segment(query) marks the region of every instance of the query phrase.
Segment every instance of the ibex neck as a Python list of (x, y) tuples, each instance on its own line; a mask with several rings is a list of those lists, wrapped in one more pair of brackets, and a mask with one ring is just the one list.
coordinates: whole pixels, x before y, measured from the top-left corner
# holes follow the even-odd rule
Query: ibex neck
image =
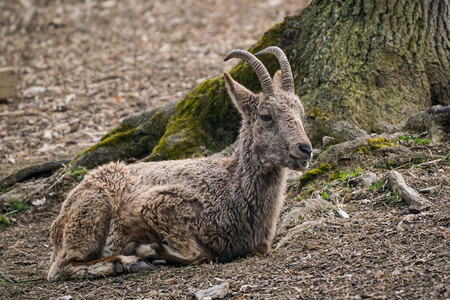
[(275, 227), (283, 201), (283, 197), (285, 186), (286, 169), (280, 166), (273, 164), (263, 163), (253, 149), (253, 141), (249, 138), (241, 138), (237, 148), (234, 153), (230, 164), (228, 167), (230, 172), (232, 172), (234, 177), (232, 191), (235, 194), (233, 198), (235, 202), (236, 207), (242, 215), (241, 217), (248, 220), (249, 224), (253, 227), (253, 234), (258, 235), (260, 240), (271, 240), (275, 232)]

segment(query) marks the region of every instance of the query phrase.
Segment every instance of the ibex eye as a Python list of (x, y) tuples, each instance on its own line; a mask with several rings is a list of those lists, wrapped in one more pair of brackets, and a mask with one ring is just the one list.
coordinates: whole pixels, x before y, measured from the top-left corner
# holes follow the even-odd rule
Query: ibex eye
[(262, 115), (260, 115), (260, 118), (264, 121), (268, 121), (272, 120), (271, 116), (266, 114)]

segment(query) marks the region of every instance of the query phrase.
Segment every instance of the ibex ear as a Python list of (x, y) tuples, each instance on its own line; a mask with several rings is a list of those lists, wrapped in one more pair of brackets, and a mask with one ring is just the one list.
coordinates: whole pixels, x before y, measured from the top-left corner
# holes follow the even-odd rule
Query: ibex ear
[(224, 72), (225, 84), (227, 90), (234, 104), (244, 117), (249, 117), (251, 114), (252, 106), (255, 106), (254, 94), (243, 86), (231, 78), (230, 73)]
[(273, 77), (273, 82), (276, 89), (281, 89), (282, 83), (281, 70), (277, 70), (279, 71), (276, 71)]

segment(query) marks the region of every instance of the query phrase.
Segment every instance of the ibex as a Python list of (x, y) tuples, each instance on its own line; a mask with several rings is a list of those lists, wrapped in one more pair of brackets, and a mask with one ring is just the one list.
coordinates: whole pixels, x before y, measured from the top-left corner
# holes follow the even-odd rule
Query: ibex
[(226, 88), (232, 100), (243, 117), (237, 147), (231, 157), (216, 159), (206, 158), (132, 164), (110, 163), (91, 171), (77, 187), (69, 193), (57, 218), (51, 226), (51, 237), (54, 247), (47, 280), (92, 278), (119, 274), (154, 267), (151, 263), (157, 260), (164, 263), (187, 265), (210, 261), (224, 262), (251, 254), (268, 252), (275, 234), (276, 224), (283, 202), (287, 168), (304, 171), (312, 157), (312, 146), (305, 132), (302, 122), (304, 111), (301, 101), (294, 93), (294, 81), (289, 63), (283, 51), (277, 47), (270, 47), (256, 54), (274, 54), (278, 59), (282, 69), (275, 74), (273, 81), (265, 66), (255, 56), (244, 50), (233, 50), (224, 59), (239, 58), (250, 64), (256, 73), (262, 88), (262, 93), (255, 94), (233, 80), (228, 73), (224, 73)]

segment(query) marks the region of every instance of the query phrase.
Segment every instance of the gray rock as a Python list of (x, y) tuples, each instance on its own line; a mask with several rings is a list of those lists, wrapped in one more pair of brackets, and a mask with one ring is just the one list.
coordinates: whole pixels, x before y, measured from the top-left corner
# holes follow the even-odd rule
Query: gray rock
[(228, 146), (221, 151), (213, 154), (208, 157), (215, 159), (224, 157), (228, 157), (232, 155), (236, 148), (238, 144), (236, 140), (234, 143)]
[(418, 132), (428, 132), (427, 138), (433, 143), (436, 143), (444, 141), (449, 138), (450, 126), (450, 105), (445, 106), (437, 105), (432, 107), (425, 111), (420, 112), (409, 117), (405, 125), (404, 129), (406, 130)]
[(4, 206), (12, 201), (21, 202), (25, 199), (40, 199), (46, 192), (50, 186), (50, 184), (44, 180), (40, 179), (36, 179), (38, 180), (33, 180), (25, 182), (15, 184), (11, 190), (7, 192), (0, 195), (0, 210), (4, 208)]
[(335, 138), (328, 136), (324, 136), (322, 139), (322, 147), (324, 147), (324, 148), (329, 145), (331, 145), (335, 143)]
[(392, 124), (382, 123), (378, 123), (377, 125), (376, 123), (374, 130), (378, 133), (386, 133), (393, 134), (398, 132), (402, 129), (400, 127)]
[(318, 198), (320, 199), (307, 199), (303, 200), (294, 206), (288, 211), (282, 215), (279, 225), (278, 234), (288, 231), (291, 228), (297, 225), (309, 217), (321, 211), (335, 209), (334, 205), (328, 201)]
[(281, 239), (278, 243), (276, 247), (276, 249), (278, 249), (285, 246), (290, 243), (291, 240), (295, 238), (296, 235), (300, 234), (308, 229), (321, 224), (324, 222), (325, 218), (321, 218), (317, 220), (304, 222), (288, 230), (287, 232)]
[(339, 121), (337, 122), (336, 122), (331, 130), (332, 135), (335, 139), (337, 142), (341, 142), (353, 140), (357, 138), (363, 137), (367, 137), (368, 133), (364, 130), (353, 124), (347, 121)]
[(194, 293), (195, 298), (200, 300), (203, 299), (210, 297), (212, 299), (221, 299), (225, 297), (229, 292), (230, 290), (230, 286), (229, 282), (225, 282), (218, 285), (216, 285), (208, 289), (198, 291)]
[(378, 176), (374, 173), (369, 171), (364, 173), (361, 179), (364, 187), (369, 187), (373, 185), (378, 179)]

